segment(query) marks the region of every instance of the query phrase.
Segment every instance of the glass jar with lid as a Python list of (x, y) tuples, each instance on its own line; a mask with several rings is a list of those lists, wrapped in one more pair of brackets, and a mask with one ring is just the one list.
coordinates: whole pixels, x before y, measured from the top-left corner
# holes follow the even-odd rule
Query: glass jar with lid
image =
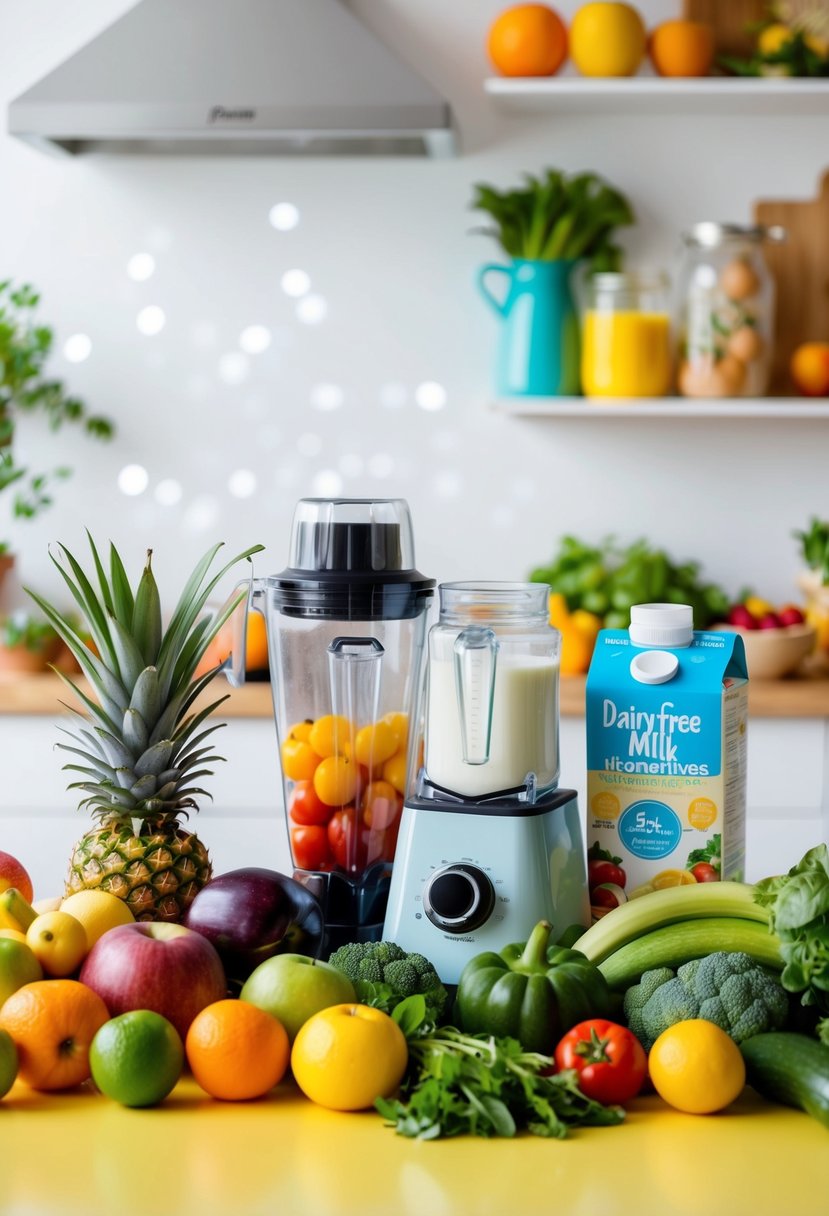
[(581, 372), (583, 393), (588, 396), (618, 398), (663, 396), (670, 390), (672, 378), (672, 353), (668, 278), (662, 273), (641, 273), (599, 273), (591, 276), (586, 285), (587, 298), (583, 321)]
[(751, 397), (764, 395), (768, 388), (774, 330), (774, 283), (763, 256), (763, 242), (785, 240), (784, 229), (704, 222), (695, 225), (683, 235), (683, 252), (677, 276), (677, 314), (679, 338), (678, 389), (686, 397)]

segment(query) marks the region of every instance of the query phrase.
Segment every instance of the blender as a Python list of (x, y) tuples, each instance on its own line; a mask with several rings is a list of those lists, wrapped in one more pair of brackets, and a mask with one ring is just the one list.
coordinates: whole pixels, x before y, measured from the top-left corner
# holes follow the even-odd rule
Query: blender
[(525, 939), (540, 919), (550, 920), (556, 939), (574, 924), (585, 928), (590, 922), (582, 832), (576, 792), (559, 788), (558, 695), (560, 634), (548, 624), (549, 587), (543, 584), (484, 582), (440, 584), (440, 617), (429, 633), (423, 764), (414, 772), (403, 811), (383, 936), (431, 959), (445, 983), (456, 983), (467, 960), (479, 953)]
[[(347, 941), (380, 939), (403, 801), (409, 780), (411, 724), (418, 717), (426, 623), (436, 584), (416, 571), (410, 512), (405, 500), (309, 499), (299, 501), (293, 519), (288, 567), (277, 575), (251, 580), (248, 605), (265, 617), (272, 690), (294, 877), (320, 898), (330, 950)], [(244, 643), (234, 647), (232, 683), (244, 679)]]

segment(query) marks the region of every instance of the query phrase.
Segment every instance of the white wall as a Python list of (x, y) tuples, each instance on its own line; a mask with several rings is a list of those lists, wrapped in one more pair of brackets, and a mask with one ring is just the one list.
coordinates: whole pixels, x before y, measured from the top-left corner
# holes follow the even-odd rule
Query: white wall
[[(501, 115), (483, 93), (485, 31), (504, 0), (350, 0), (351, 8), (449, 97), (458, 117), (465, 152), (453, 161), (106, 158), (52, 159), (0, 134), (0, 276), (32, 281), (43, 291), (42, 317), (59, 335), (52, 370), (92, 407), (118, 421), (117, 441), (99, 447), (66, 432), (58, 445), (39, 423), (24, 426), (25, 453), (43, 468), (68, 460), (77, 474), (60, 492), (59, 507), (34, 524), (8, 524), (1, 504), (0, 535), (12, 534), (27, 582), (57, 592), (46, 549), (52, 539), (82, 545), (84, 525), (124, 546), (134, 569), (150, 544), (166, 598), (178, 593), (182, 569), (217, 538), (239, 547), (259, 540), (268, 545), (259, 572), (283, 568), (294, 500), (330, 487), (348, 495), (403, 495), (413, 508), (420, 568), (438, 578), (520, 578), (551, 555), (561, 534), (646, 536), (678, 557), (702, 559), (706, 573), (734, 591), (748, 583), (774, 598), (791, 598), (799, 563), (790, 532), (826, 509), (827, 424), (709, 420), (517, 421), (488, 408), (495, 322), (472, 284), (477, 265), (499, 255), (489, 239), (470, 234), (472, 183), (509, 184), (548, 165), (600, 171), (632, 197), (640, 223), (625, 239), (633, 264), (671, 264), (682, 228), (702, 218), (748, 221), (756, 197), (810, 196), (828, 159), (823, 118), (513, 118)], [(125, 0), (0, 0), (0, 104), (5, 104), (130, 6)], [(229, 385), (220, 376), (221, 357), (239, 350), (239, 333), (250, 324), (265, 324), (275, 337), (267, 353), (251, 357), (245, 382)], [(321, 324), (302, 325), (279, 280), (290, 267), (304, 269), (329, 308)], [(149, 470), (149, 489), (136, 499), (117, 490), (117, 473), (133, 461)], [(268, 222), (269, 209), (280, 200), (295, 203), (302, 220), (292, 232), (279, 233)], [(168, 323), (155, 338), (138, 333), (135, 315), (148, 303), (162, 306)], [(446, 407), (430, 412), (415, 404), (416, 387), (431, 380), (446, 388)], [(143, 284), (127, 277), (127, 262), (139, 250), (155, 255), (157, 272)], [(67, 337), (88, 334), (93, 350), (87, 361), (71, 365), (60, 352)], [(239, 469), (254, 473), (258, 489), (252, 499), (233, 498), (227, 480)], [(165, 477), (180, 480), (184, 498), (174, 507), (158, 505), (153, 490)], [(319, 384), (339, 387), (343, 406), (325, 413), (311, 403)], [(656, 0), (640, 6), (649, 20), (676, 15), (679, 4)]]

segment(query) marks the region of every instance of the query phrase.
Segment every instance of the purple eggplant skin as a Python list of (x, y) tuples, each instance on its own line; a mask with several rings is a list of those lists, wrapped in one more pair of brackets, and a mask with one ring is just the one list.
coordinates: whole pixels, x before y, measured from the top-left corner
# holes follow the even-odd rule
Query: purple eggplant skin
[(194, 897), (183, 923), (207, 938), (219, 953), (229, 978), (242, 981), (264, 960), (280, 953), (297, 953), (319, 958), (325, 935), (324, 915), (319, 900), (299, 882), (278, 872), (264, 868), (250, 867), (230, 871), (213, 879)]

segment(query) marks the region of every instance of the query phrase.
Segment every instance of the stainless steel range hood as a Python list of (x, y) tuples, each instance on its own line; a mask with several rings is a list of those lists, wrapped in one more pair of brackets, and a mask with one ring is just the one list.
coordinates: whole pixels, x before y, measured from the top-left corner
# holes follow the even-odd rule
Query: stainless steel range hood
[(136, 6), (9, 105), (9, 133), (46, 150), (74, 154), (94, 152), (125, 153), (450, 155), (455, 149), (449, 105), (437, 92), (397, 57), (338, 0), (142, 0)]

